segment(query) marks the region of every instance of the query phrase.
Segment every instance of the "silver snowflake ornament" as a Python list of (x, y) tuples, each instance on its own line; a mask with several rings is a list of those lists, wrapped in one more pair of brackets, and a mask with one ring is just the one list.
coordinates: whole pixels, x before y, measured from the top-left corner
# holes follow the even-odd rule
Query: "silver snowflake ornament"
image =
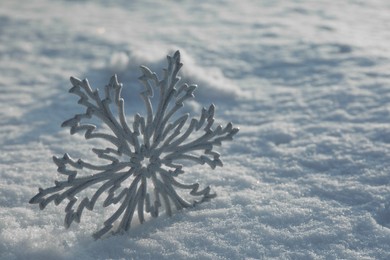
[[(214, 127), (214, 105), (203, 109), (199, 118), (189, 119), (189, 113), (176, 115), (183, 106), (185, 101), (192, 98), (196, 85), (178, 84), (180, 80), (178, 73), (182, 65), (179, 50), (172, 56), (167, 56), (168, 68), (164, 69), (163, 79), (159, 80), (156, 74), (146, 67), (141, 65), (143, 75), (139, 78), (144, 88), (141, 94), (146, 110), (146, 116), (135, 115), (131, 125), (125, 115), (124, 108), (124, 101), (121, 97), (122, 84), (118, 83), (117, 77), (113, 76), (106, 87), (103, 100), (97, 90), (92, 90), (87, 80), (81, 80), (71, 77), (72, 88), (68, 91), (80, 97), (78, 103), (86, 108), (84, 113), (76, 115), (62, 124), (63, 127), (70, 127), (70, 134), (82, 132), (86, 139), (98, 139), (106, 141), (108, 147), (103, 149), (97, 148), (91, 149), (103, 163), (91, 163), (81, 159), (72, 159), (67, 153), (61, 158), (54, 156), (53, 160), (58, 167), (58, 172), (66, 178), (55, 182), (55, 186), (44, 189), (39, 187), (39, 192), (29, 202), (33, 204), (39, 204), (41, 210), (53, 201), (57, 205), (65, 200), (67, 204), (65, 208), (65, 226), (69, 227), (73, 221), (79, 222), (84, 209), (93, 210), (97, 201), (101, 198), (103, 207), (113, 207), (102, 228), (94, 234), (95, 240), (106, 234), (127, 231), (137, 216), (140, 223), (145, 222), (145, 212), (156, 218), (163, 207), (168, 215), (172, 214), (173, 206), (177, 209), (187, 208), (216, 196), (208, 188), (200, 189), (198, 183), (186, 184), (178, 180), (178, 176), (184, 173), (182, 162), (190, 161), (200, 164), (207, 164), (212, 168), (223, 165), (219, 154), (214, 150), (214, 146), (231, 139), (240, 130), (229, 123), (224, 127), (220, 126)], [(108, 131), (98, 131), (97, 126), (88, 122), (93, 118), (99, 120)], [(183, 192), (193, 199), (189, 201), (182, 196), (179, 191)]]

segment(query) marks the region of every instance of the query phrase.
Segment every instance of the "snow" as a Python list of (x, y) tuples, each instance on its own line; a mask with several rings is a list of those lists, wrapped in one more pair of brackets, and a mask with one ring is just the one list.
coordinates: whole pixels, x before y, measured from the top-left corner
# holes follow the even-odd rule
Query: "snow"
[[(199, 2), (181, 1), (116, 1), (1, 1), (0, 9), (0, 259), (327, 259), (390, 259), (390, 30), (389, 2), (380, 0), (366, 1), (228, 1)], [(195, 113), (212, 102), (216, 104), (216, 118), (223, 122), (231, 121), (241, 128), (234, 141), (219, 148), (225, 167), (212, 170), (206, 167), (188, 167), (183, 178), (211, 186), (218, 196), (210, 201), (176, 213), (171, 217), (163, 215), (131, 229), (128, 233), (95, 241), (90, 237), (104, 218), (103, 212), (85, 212), (79, 225), (75, 223), (68, 229), (63, 227), (64, 207), (50, 205), (43, 211), (27, 202), (42, 187), (49, 187), (58, 176), (51, 158), (67, 152), (75, 156), (87, 154), (90, 148), (82, 136), (69, 136), (69, 129), (60, 128), (61, 123), (80, 111), (76, 104), (77, 98), (67, 93), (70, 86), (69, 77), (88, 78), (93, 87), (103, 87), (114, 72), (124, 84), (127, 115), (135, 111), (132, 102), (138, 102), (140, 64), (160, 73), (165, 63), (165, 56), (178, 49), (182, 54), (183, 78), (186, 82), (198, 84), (196, 99), (186, 108)]]

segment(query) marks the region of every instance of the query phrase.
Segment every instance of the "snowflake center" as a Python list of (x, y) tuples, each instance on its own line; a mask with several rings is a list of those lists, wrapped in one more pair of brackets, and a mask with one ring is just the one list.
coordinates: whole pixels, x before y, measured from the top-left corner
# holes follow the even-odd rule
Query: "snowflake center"
[(148, 157), (144, 157), (140, 162), (141, 167), (146, 168), (152, 163), (151, 160), (152, 159)]

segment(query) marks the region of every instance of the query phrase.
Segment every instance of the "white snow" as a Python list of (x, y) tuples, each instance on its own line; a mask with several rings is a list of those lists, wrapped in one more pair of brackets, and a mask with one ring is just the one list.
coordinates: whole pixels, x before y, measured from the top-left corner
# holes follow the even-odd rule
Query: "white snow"
[[(0, 2), (0, 259), (287, 259), (390, 259), (390, 2), (381, 0), (363, 1), (353, 0), (331, 1), (119, 1), (9, 1)], [(216, 103), (216, 119), (222, 122), (232, 122), (241, 128), (234, 141), (220, 148), (225, 167), (212, 170), (207, 167), (190, 166), (182, 177), (211, 187), (219, 195), (210, 201), (176, 213), (171, 218), (163, 215), (131, 229), (128, 233), (96, 241), (91, 236), (104, 219), (103, 212), (85, 212), (79, 224), (73, 223), (69, 230), (63, 227), (64, 207), (50, 205), (43, 211), (27, 202), (37, 193), (39, 187), (50, 187), (58, 176), (51, 156), (66, 153), (82, 155), (90, 148), (82, 136), (69, 136), (69, 129), (60, 128), (61, 123), (80, 111), (76, 98), (67, 92), (70, 87), (69, 77), (88, 78), (92, 86), (102, 88), (115, 72), (125, 87), (124, 94), (128, 116), (138, 109), (130, 104), (138, 101), (140, 65), (145, 65), (160, 73), (165, 64), (165, 56), (178, 49), (182, 52), (183, 80), (199, 86), (188, 109), (197, 114), (202, 106)]]

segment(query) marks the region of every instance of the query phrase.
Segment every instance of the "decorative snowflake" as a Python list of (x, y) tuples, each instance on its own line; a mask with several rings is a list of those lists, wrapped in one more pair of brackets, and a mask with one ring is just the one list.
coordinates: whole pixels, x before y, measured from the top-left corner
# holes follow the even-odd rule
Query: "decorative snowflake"
[[(167, 56), (168, 68), (164, 70), (164, 76), (161, 80), (146, 67), (141, 66), (143, 75), (139, 78), (145, 90), (140, 93), (146, 108), (146, 118), (136, 113), (132, 124), (132, 128), (128, 125), (124, 110), (124, 101), (121, 97), (122, 86), (114, 75), (105, 89), (104, 100), (100, 96), (98, 90), (92, 90), (87, 80), (81, 80), (71, 77), (72, 88), (68, 91), (80, 97), (78, 103), (87, 108), (84, 113), (76, 115), (62, 124), (63, 127), (70, 127), (70, 133), (84, 132), (86, 139), (102, 139), (109, 142), (109, 147), (104, 149), (93, 148), (92, 150), (105, 164), (93, 164), (81, 159), (74, 160), (67, 153), (61, 158), (53, 157), (59, 173), (66, 176), (66, 180), (55, 182), (55, 186), (44, 189), (39, 188), (39, 193), (29, 201), (34, 204), (39, 203), (40, 209), (44, 209), (52, 201), (57, 205), (67, 199), (65, 226), (69, 227), (74, 220), (79, 223), (84, 208), (92, 211), (98, 199), (104, 196), (103, 207), (119, 204), (114, 210), (112, 215), (104, 221), (104, 227), (94, 234), (95, 240), (110, 231), (113, 233), (125, 231), (129, 229), (135, 213), (142, 224), (145, 220), (145, 212), (154, 217), (158, 216), (160, 207), (163, 207), (168, 215), (172, 215), (172, 204), (178, 209), (187, 208), (216, 196), (210, 193), (210, 186), (199, 190), (199, 183), (185, 184), (178, 181), (177, 177), (184, 172), (179, 162), (189, 160), (199, 164), (207, 164), (212, 168), (222, 165), (219, 154), (213, 150), (214, 146), (231, 139), (239, 130), (228, 123), (225, 127), (219, 126), (213, 128), (215, 106), (211, 105), (208, 109), (203, 108), (199, 119), (192, 118), (188, 123), (189, 114), (176, 115), (186, 100), (193, 98), (196, 85), (178, 85), (179, 80), (178, 73), (182, 65), (179, 50), (172, 56)], [(111, 132), (98, 132), (95, 125), (85, 122), (94, 117), (102, 121)], [(178, 194), (179, 190), (189, 190), (189, 196), (196, 197), (191, 203)], [(93, 171), (93, 174), (80, 176), (79, 170)], [(90, 198), (84, 192), (87, 188), (96, 192)], [(153, 107), (153, 101), (159, 105), (155, 111)], [(80, 200), (76, 195), (83, 196)], [(116, 108), (111, 110), (110, 105)]]

